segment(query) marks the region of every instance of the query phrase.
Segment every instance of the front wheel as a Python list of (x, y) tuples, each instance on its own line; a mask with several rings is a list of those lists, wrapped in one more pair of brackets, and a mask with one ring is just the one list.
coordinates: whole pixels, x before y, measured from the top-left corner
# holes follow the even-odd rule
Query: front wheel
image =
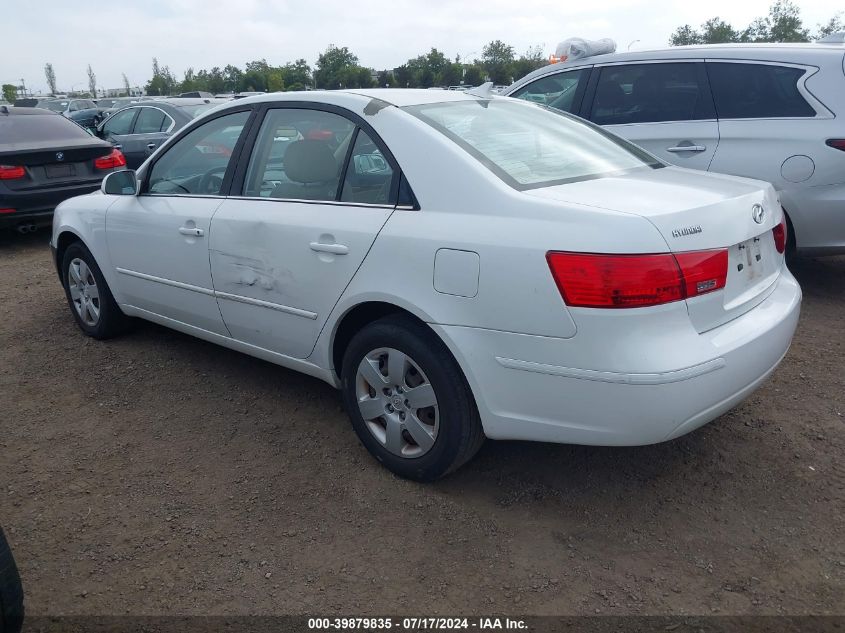
[(125, 330), (129, 322), (115, 301), (98, 265), (89, 250), (79, 241), (68, 246), (62, 260), (62, 278), (67, 300), (74, 318), (82, 331), (89, 336), (98, 339), (106, 339), (114, 336)]
[(432, 481), (456, 469), (473, 457), (483, 442), (484, 436), (475, 403), (463, 373), (445, 345), (424, 325), (404, 316), (390, 316), (370, 324), (355, 335), (345, 353), (341, 375), (344, 401), (357, 435), (370, 452), (393, 472), (403, 477), (420, 481)]

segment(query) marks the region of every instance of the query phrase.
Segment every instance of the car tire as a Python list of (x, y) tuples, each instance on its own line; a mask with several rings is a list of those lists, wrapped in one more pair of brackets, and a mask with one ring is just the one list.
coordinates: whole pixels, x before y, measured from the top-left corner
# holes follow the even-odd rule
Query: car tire
[(80, 329), (87, 335), (100, 340), (111, 338), (125, 331), (130, 324), (130, 320), (119, 308), (92, 254), (81, 242), (75, 242), (65, 250), (62, 260), (62, 281), (70, 310)]
[(20, 633), (24, 617), (23, 592), (19, 574), (10, 547), (2, 530), (0, 527), (0, 633)]
[[(352, 338), (344, 354), (341, 376), (344, 403), (357, 436), (375, 458), (398, 476), (418, 481), (433, 481), (459, 468), (476, 454), (485, 439), (476, 404), (463, 372), (446, 346), (426, 325), (402, 315), (391, 315), (367, 325)], [(394, 372), (392, 359), (397, 359), (396, 367), (402, 367)]]

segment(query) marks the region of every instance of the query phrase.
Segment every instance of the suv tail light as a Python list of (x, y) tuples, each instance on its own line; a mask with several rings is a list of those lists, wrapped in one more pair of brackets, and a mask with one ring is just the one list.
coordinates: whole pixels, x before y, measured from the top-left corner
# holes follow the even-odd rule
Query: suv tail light
[(552, 274), (566, 304), (575, 307), (606, 308), (627, 308), (653, 306), (695, 297), (723, 288), (726, 282), (728, 267), (728, 250), (723, 249), (672, 254), (621, 255), (613, 254), (592, 254), (561, 252), (548, 252), (547, 258)]
[(116, 148), (108, 155), (95, 159), (94, 164), (95, 168), (100, 169), (112, 169), (126, 165), (126, 161), (124, 155)]
[(787, 242), (787, 229), (786, 220), (784, 217), (780, 224), (776, 226), (772, 229), (775, 245), (777, 252), (782, 254), (785, 251)]
[(833, 148), (845, 151), (845, 139), (828, 139), (826, 142), (827, 145)]
[(26, 172), (23, 166), (0, 165), (0, 180), (10, 180), (23, 178)]

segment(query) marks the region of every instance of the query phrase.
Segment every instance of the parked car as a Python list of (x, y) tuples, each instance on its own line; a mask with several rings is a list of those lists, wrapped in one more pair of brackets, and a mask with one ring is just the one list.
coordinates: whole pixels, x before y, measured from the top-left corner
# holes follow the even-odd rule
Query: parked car
[(108, 98), (99, 100), (97, 104), (100, 112), (99, 117), (98, 124), (115, 112), (130, 105), (144, 101), (152, 101), (154, 97), (140, 96), (135, 96), (131, 97), (126, 97)]
[(811, 254), (845, 253), (845, 123), (845, 75), (842, 70), (845, 51), (841, 45), (815, 43), (798, 45), (709, 45), (603, 55), (543, 67), (516, 82), (504, 93), (576, 114), (636, 143), (664, 161), (686, 167), (761, 179), (774, 184), (787, 215), (791, 238), (790, 246)]
[(108, 175), (101, 195), (70, 199), (56, 210), (51, 245), (73, 318), (86, 335), (103, 339), (121, 332), (128, 317), (141, 317), (317, 377), (341, 389), (356, 434), (377, 459), (399, 475), (426, 481), (450, 472), (472, 457), (485, 437), (605, 445), (641, 445), (673, 439), (708, 422), (748, 397), (775, 368), (789, 347), (799, 314), (801, 290), (784, 264), (785, 221), (773, 187), (763, 182), (672, 167), (612, 134), (572, 116), (513, 99), (452, 91), (390, 90), (283, 92), (227, 103), (187, 125), (139, 170)]
[(22, 628), (25, 612), (23, 590), (19, 573), (11, 549), (1, 527), (0, 530), (0, 633), (19, 633)]
[(61, 114), (67, 118), (72, 120), (87, 129), (93, 129), (96, 125), (97, 119), (100, 111), (96, 104), (89, 99), (54, 99), (41, 102), (35, 107), (43, 108)]
[(95, 134), (114, 145), (124, 154), (129, 168), (136, 169), (169, 137), (199, 115), (217, 105), (217, 101), (205, 99), (175, 98), (170, 100), (160, 100), (135, 104), (117, 111), (97, 127)]
[(179, 94), (172, 98), (214, 98), (214, 95), (212, 93), (205, 91), (187, 91)]
[(123, 156), (108, 143), (94, 137), (73, 122), (45, 109), (2, 106), (0, 110), (0, 228), (15, 227), (26, 232), (40, 225), (49, 224), (56, 205), (67, 198), (96, 191), (104, 175), (126, 164)]

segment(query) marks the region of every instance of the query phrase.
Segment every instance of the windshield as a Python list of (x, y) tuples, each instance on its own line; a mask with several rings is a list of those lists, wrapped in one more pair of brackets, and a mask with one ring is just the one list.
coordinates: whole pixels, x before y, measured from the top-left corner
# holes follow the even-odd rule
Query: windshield
[(561, 112), (533, 104), (498, 98), (490, 100), (461, 101), (410, 106), (403, 108), (458, 144), (512, 187), (521, 190), (601, 177), (637, 169), (659, 168), (664, 164), (635, 146), (593, 125)]
[(50, 110), (56, 112), (63, 112), (67, 109), (68, 105), (68, 101), (46, 101), (39, 104), (38, 108), (39, 107)]

